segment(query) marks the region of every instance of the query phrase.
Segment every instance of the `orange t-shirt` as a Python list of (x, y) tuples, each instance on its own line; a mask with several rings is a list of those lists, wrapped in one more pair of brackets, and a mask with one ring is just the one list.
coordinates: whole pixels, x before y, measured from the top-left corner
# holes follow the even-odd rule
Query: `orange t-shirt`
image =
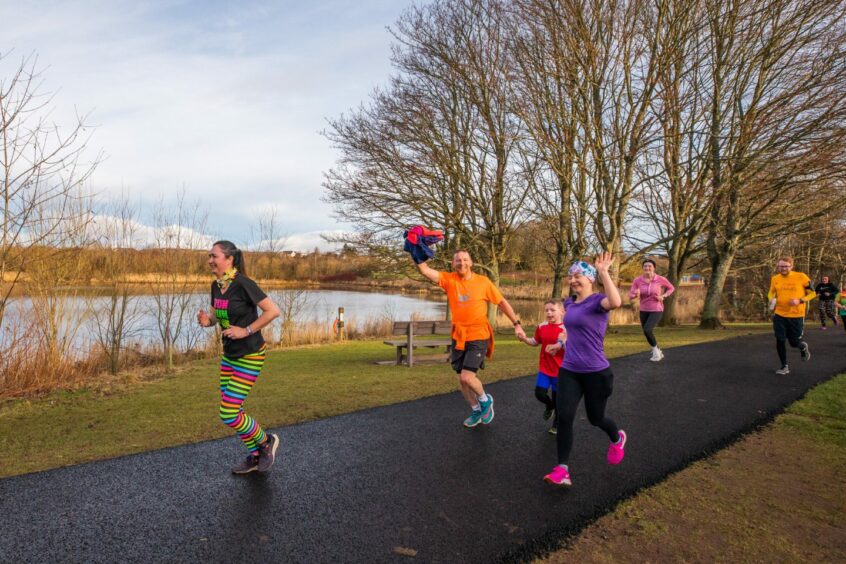
[(469, 280), (464, 280), (455, 272), (440, 272), (438, 285), (445, 290), (452, 315), (453, 330), (452, 336), (457, 342), (456, 348), (463, 351), (464, 341), (489, 339), (492, 335), (487, 316), (489, 302), (497, 306), (504, 298), (501, 293), (487, 276), (473, 273)]

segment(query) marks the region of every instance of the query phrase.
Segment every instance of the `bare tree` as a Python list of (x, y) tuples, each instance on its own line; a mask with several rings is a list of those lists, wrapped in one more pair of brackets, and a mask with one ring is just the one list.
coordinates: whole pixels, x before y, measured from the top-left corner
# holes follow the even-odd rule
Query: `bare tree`
[(796, 225), (813, 221), (829, 211), (833, 200), (837, 206), (843, 202), (846, 99), (845, 31), (846, 3), (808, 0), (749, 0), (730, 2), (706, 0), (709, 45), (706, 63), (709, 120), (707, 161), (712, 195), (706, 245), (711, 272), (701, 323), (703, 327), (718, 327), (723, 288), (734, 260), (742, 246), (773, 238)]
[(495, 282), (499, 279), (500, 266), (508, 255), (508, 244), (515, 226), (523, 221), (526, 184), (520, 161), (514, 157), (521, 126), (512, 109), (509, 77), (510, 61), (506, 46), (502, 3), (494, 0), (461, 0), (457, 2), (437, 1), (427, 6), (411, 8), (400, 18), (395, 30), (394, 66), (399, 70), (387, 91), (374, 93), (371, 105), (330, 123), (331, 129), (326, 135), (341, 150), (342, 158), (326, 179), (327, 200), (334, 204), (339, 215), (372, 233), (400, 232), (403, 226), (420, 222), (447, 231), (446, 249), (467, 248)]
[(177, 192), (174, 203), (167, 203), (162, 199), (154, 212), (155, 246), (160, 252), (157, 276), (151, 284), (154, 294), (157, 328), (168, 371), (173, 369), (175, 352), (178, 342), (184, 342), (186, 350), (192, 348), (200, 336), (193, 318), (195, 312), (202, 305), (194, 298), (195, 282), (180, 272), (178, 256), (193, 250), (208, 246), (209, 242), (203, 234), (207, 224), (207, 213), (198, 202), (189, 204), (186, 200), (186, 191), (184, 187)]
[[(35, 55), (22, 59), (9, 76), (0, 76), (0, 328), (9, 299), (23, 272), (30, 268), (34, 261), (49, 258), (50, 252), (42, 252), (47, 245), (54, 249), (64, 247), (76, 237), (80, 223), (89, 219), (89, 211), (78, 205), (82, 187), (103, 158), (100, 152), (87, 161), (90, 128), (85, 124), (85, 116), (78, 116), (71, 126), (63, 128), (51, 121), (52, 95), (41, 92), (42, 80)], [(4, 63), (9, 55), (0, 53), (0, 64)]]
[[(661, 131), (640, 158), (638, 173), (642, 180), (641, 187), (633, 200), (631, 219), (626, 239), (640, 251), (638, 255), (658, 249), (668, 256), (668, 278), (672, 284), (678, 285), (691, 260), (704, 249), (704, 234), (713, 201), (710, 196), (706, 154), (707, 150), (706, 94), (701, 87), (704, 55), (702, 51), (708, 47), (700, 31), (705, 26), (705, 13), (701, 2), (685, 0), (671, 0), (668, 4), (672, 16), (666, 20), (662, 32), (667, 39), (666, 44), (675, 46), (658, 78), (659, 84), (651, 110)], [(664, 324), (676, 324), (675, 306), (678, 294), (672, 294), (665, 302)]]
[(578, 116), (578, 92), (585, 89), (586, 76), (578, 71), (578, 53), (569, 49), (567, 36), (571, 32), (560, 3), (541, 0), (520, 0), (511, 21), (515, 65), (514, 82), (517, 89), (515, 107), (527, 130), (524, 155), (538, 159), (525, 167), (533, 173), (527, 176), (530, 188), (528, 201), (532, 212), (543, 229), (537, 230), (545, 249), (552, 249), (547, 255), (553, 272), (552, 297), (560, 297), (567, 266), (574, 258), (582, 257), (590, 246), (588, 224), (589, 215), (588, 186), (590, 173), (582, 156), (585, 151), (585, 133)]
[(120, 367), (127, 340), (138, 334), (140, 330), (139, 323), (141, 315), (138, 305), (138, 297), (132, 293), (126, 278), (132, 258), (125, 250), (135, 248), (141, 242), (137, 239), (139, 225), (137, 221), (138, 208), (130, 202), (128, 196), (125, 192), (122, 196), (110, 202), (101, 215), (95, 219), (96, 227), (97, 246), (105, 251), (101, 267), (106, 288), (106, 296), (92, 296), (90, 307), (93, 322), (92, 329), (94, 340), (108, 360), (108, 369), (111, 374), (117, 374)]
[(278, 294), (278, 302), (281, 313), (281, 331), (279, 343), (284, 343), (289, 345), (293, 344), (293, 332), (296, 327), (298, 319), (312, 304), (307, 291), (303, 289), (284, 290)]
[(274, 205), (268, 209), (261, 211), (257, 216), (257, 224), (258, 237), (257, 250), (267, 255), (268, 259), (268, 269), (266, 275), (270, 278), (278, 278), (274, 268), (275, 261), (286, 246), (288, 238), (288, 234), (283, 231), (279, 215), (279, 207)]
[(577, 54), (571, 58), (576, 63), (575, 74), (581, 78), (574, 83), (579, 88), (573, 102), (585, 137), (585, 168), (591, 172), (592, 205), (588, 208), (595, 237), (600, 246), (616, 254), (621, 252), (624, 227), (628, 218), (629, 205), (638, 181), (636, 174), (638, 159), (656, 133), (654, 126), (655, 118), (649, 111), (655, 97), (660, 77), (671, 60), (675, 47), (664, 33), (677, 15), (670, 8), (668, 0), (637, 0), (623, 1), (561, 0), (562, 19), (567, 28), (565, 49)]
[(32, 302), (31, 316), (35, 322), (34, 331), (40, 341), (42, 354), (49, 360), (48, 365), (56, 366), (76, 353), (77, 337), (86, 312), (79, 282), (84, 275), (85, 259), (84, 250), (90, 247), (92, 241), (88, 227), (91, 220), (91, 197), (83, 194), (74, 194), (74, 199), (65, 205), (66, 220), (61, 230), (45, 233), (40, 229), (51, 226), (50, 217), (57, 213), (54, 207), (49, 205), (38, 206), (32, 210), (33, 227), (28, 230), (42, 244), (32, 249), (26, 272), (28, 277), (27, 290)]

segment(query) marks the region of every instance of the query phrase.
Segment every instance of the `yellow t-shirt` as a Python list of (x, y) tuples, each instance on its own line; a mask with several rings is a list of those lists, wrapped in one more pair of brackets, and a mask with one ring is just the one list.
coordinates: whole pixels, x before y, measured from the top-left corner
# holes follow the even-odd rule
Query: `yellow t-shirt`
[(445, 290), (452, 315), (453, 331), (452, 337), (458, 342), (457, 349), (462, 350), (464, 341), (489, 339), (491, 335), (491, 329), (487, 319), (488, 302), (497, 305), (502, 301), (503, 296), (490, 279), (483, 275), (473, 273), (469, 280), (464, 280), (455, 272), (440, 272), (438, 285)]
[(812, 290), (809, 277), (805, 273), (791, 271), (786, 275), (777, 274), (772, 277), (768, 295), (769, 299), (776, 298), (776, 305), (774, 313), (780, 316), (790, 318), (799, 318), (805, 316), (806, 304), (802, 303), (794, 306), (789, 305), (790, 299), (803, 299), (807, 302), (817, 295)]

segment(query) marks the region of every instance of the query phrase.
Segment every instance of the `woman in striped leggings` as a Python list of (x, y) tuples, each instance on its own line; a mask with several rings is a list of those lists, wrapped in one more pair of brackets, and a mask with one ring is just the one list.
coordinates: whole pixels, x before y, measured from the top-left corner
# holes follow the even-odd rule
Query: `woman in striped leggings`
[[(222, 421), (236, 432), (250, 452), (245, 459), (232, 468), (234, 474), (246, 474), (254, 471), (265, 472), (273, 465), (280, 438), (275, 434), (267, 435), (261, 425), (243, 410), (243, 403), (258, 378), (264, 363), (266, 347), (260, 330), (281, 314), (279, 309), (254, 281), (247, 277), (243, 253), (230, 241), (217, 241), (209, 252), (209, 265), (216, 279), (211, 288), (212, 316), (204, 310), (198, 312), (198, 321), (202, 327), (210, 327), (219, 323), (222, 329), (223, 353), (220, 368), (220, 397), (219, 414)], [(261, 310), (261, 315), (257, 315), (257, 308)]]

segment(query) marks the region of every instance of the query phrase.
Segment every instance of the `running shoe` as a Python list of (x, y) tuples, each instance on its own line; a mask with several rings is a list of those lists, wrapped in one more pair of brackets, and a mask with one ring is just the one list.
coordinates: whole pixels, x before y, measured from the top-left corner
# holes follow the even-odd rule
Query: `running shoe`
[(482, 410), (482, 414), (481, 421), (484, 424), (490, 424), (494, 417), (494, 409), (493, 405), (494, 401), (492, 395), (488, 394), (488, 401), (484, 402), (480, 402)]
[(274, 434), (270, 434), (267, 439), (259, 448), (259, 461), (257, 470), (260, 472), (267, 472), (275, 462), (275, 454), (280, 442), (278, 435)]
[(258, 470), (259, 462), (259, 455), (251, 453), (243, 460), (232, 468), (232, 473), (237, 474), (246, 474)]
[(548, 430), (548, 433), (552, 435), (557, 435), (557, 425), (553, 424)]
[(571, 479), (568, 470), (560, 465), (556, 465), (551, 472), (544, 477), (544, 481), (550, 484), (567, 487), (572, 485)]
[(473, 410), (470, 416), (465, 419), (463, 423), (464, 427), (470, 428), (474, 427), (480, 423), (482, 419), (482, 410)]
[(827, 330), (826, 326), (821, 326), (820, 329), (823, 330)]
[(800, 353), (802, 361), (806, 361), (810, 360), (811, 356), (808, 345), (805, 341), (804, 346), (804, 347), (800, 349)]
[(790, 373), (789, 367), (786, 365), (780, 369), (774, 372), (778, 375), (786, 375)]
[(663, 352), (659, 349), (657, 349), (650, 359), (651, 361), (656, 362), (661, 361), (664, 357), (664, 356)]
[(614, 465), (618, 464), (624, 459), (624, 450), (627, 440), (627, 436), (624, 430), (619, 430), (619, 438), (618, 443), (611, 443), (608, 450), (607, 457), (608, 463)]
[(549, 420), (552, 416), (555, 410), (555, 408), (550, 406), (547, 406), (544, 411), (543, 415), (543, 419), (545, 420)]

